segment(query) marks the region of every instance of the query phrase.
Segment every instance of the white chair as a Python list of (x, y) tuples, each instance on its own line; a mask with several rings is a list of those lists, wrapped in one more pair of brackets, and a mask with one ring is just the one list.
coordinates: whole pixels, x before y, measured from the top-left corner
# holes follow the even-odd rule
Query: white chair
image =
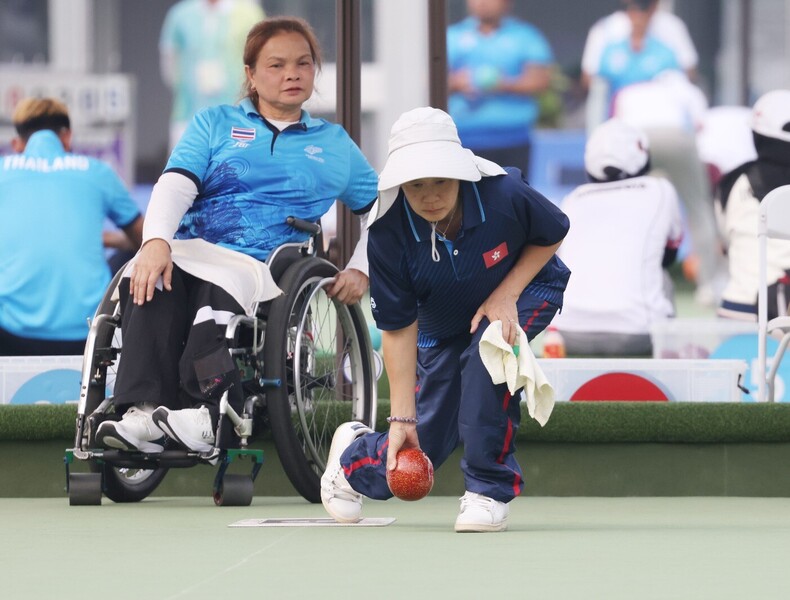
[[(758, 402), (774, 402), (774, 384), (777, 371), (790, 340), (790, 316), (781, 316), (768, 320), (768, 299), (767, 262), (768, 246), (770, 239), (790, 240), (790, 185), (785, 185), (773, 190), (766, 195), (760, 205), (758, 228), (759, 266), (758, 310)], [(767, 339), (769, 335), (780, 340), (779, 346), (771, 361), (770, 369), (766, 374), (767, 360)]]

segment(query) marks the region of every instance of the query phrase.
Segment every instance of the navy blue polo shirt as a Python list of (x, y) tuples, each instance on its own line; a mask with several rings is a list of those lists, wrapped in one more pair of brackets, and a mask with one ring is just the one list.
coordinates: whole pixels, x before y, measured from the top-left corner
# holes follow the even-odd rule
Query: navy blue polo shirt
[[(420, 347), (431, 347), (439, 341), (468, 331), (472, 317), (480, 306), (505, 277), (527, 245), (550, 246), (562, 240), (569, 229), (569, 219), (557, 207), (525, 182), (517, 168), (507, 168), (508, 175), (485, 177), (477, 183), (461, 181), (460, 189), (464, 220), (455, 241), (445, 239), (437, 233), (437, 246), (441, 260), (435, 263), (431, 257), (431, 228), (429, 223), (410, 209), (402, 191), (391, 208), (370, 227), (368, 249), (372, 314), (380, 330), (395, 330), (404, 328), (418, 320)], [(560, 308), (570, 271), (555, 255), (531, 281), (525, 291)]]

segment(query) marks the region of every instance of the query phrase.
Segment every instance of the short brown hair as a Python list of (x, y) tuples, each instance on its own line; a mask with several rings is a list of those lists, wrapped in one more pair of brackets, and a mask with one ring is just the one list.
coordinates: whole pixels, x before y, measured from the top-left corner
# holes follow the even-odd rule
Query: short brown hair
[(657, 4), (658, 0), (623, 0), (622, 3), (625, 9), (634, 9), (638, 11), (645, 12), (653, 8), (655, 4)]
[[(243, 54), (243, 61), (246, 66), (253, 69), (263, 46), (274, 36), (281, 33), (296, 33), (304, 37), (310, 48), (311, 56), (318, 72), (321, 68), (321, 49), (317, 37), (309, 23), (305, 20), (295, 16), (278, 16), (264, 19), (252, 27), (248, 34)], [(252, 90), (250, 82), (246, 80), (244, 90), (244, 95), (252, 100), (253, 104), (257, 104), (257, 92)]]
[(68, 110), (64, 103), (54, 98), (27, 98), (22, 100), (17, 104), (12, 117), (12, 121), (19, 137), (26, 142), (33, 133), (40, 130), (51, 130), (57, 133), (64, 129), (70, 129), (70, 120)]

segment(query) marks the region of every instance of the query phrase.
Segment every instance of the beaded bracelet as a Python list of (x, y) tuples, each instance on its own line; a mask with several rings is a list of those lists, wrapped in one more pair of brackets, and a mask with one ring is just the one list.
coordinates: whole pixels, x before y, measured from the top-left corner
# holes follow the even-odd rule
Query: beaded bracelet
[(386, 421), (389, 423), (395, 422), (413, 424), (417, 424), (419, 420), (415, 417), (405, 417), (391, 416), (386, 418)]

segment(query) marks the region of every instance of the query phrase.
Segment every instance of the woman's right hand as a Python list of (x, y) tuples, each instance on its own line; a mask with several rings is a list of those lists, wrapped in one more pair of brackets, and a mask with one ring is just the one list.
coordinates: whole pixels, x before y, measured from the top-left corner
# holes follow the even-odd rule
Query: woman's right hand
[(391, 471), (396, 468), (397, 460), (397, 454), (400, 449), (409, 447), (420, 448), (417, 433), (417, 426), (413, 423), (393, 422), (390, 424), (389, 435), (389, 439), (387, 451), (387, 470)]
[(136, 259), (132, 272), (130, 284), (130, 290), (135, 304), (140, 305), (152, 300), (157, 280), (162, 277), (164, 289), (171, 292), (171, 286), (173, 266), (169, 244), (163, 239), (156, 238), (148, 241), (143, 245)]

